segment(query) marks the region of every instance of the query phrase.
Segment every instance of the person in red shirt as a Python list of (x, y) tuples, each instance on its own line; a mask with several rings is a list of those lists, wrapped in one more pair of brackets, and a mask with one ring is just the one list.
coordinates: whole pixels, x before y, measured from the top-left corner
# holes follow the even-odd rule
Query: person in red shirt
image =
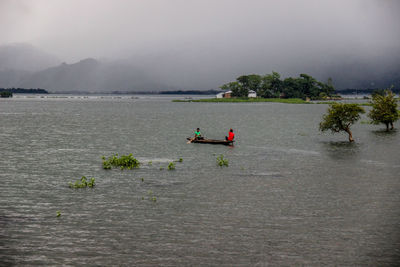
[(233, 141), (235, 134), (234, 134), (232, 129), (230, 129), (228, 136), (227, 136), (224, 138), (228, 141)]

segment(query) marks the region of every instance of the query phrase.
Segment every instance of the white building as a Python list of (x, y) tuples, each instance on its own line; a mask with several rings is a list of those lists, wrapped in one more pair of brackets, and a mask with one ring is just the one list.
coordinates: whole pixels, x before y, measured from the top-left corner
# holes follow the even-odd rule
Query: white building
[[(231, 98), (232, 91), (228, 91), (226, 92), (222, 92), (216, 95), (216, 98)], [(257, 97), (257, 93), (255, 91), (251, 90), (249, 90), (248, 97), (251, 98), (255, 98)]]

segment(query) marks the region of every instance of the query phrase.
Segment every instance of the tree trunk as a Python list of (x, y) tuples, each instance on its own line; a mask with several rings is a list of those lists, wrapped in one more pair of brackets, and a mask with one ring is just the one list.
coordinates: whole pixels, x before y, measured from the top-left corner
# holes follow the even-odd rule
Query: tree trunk
[(349, 128), (345, 130), (348, 134), (349, 136), (349, 142), (353, 142), (354, 140), (352, 136), (352, 133)]

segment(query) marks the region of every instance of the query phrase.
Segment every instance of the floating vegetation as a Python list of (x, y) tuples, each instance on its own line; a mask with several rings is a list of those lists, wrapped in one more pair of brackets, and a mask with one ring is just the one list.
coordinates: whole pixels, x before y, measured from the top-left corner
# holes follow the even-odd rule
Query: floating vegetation
[(69, 187), (72, 188), (84, 188), (89, 187), (91, 188), (95, 186), (95, 178), (92, 177), (89, 182), (85, 176), (81, 176), (83, 177), (81, 179), (76, 181), (75, 183), (69, 182)]
[(160, 169), (161, 170), (165, 169), (161, 166)]
[(61, 212), (59, 211), (57, 211), (57, 217), (60, 217), (61, 216)]
[(168, 170), (175, 170), (175, 163), (174, 162), (170, 162), (168, 166)]
[(224, 166), (228, 167), (229, 163), (230, 162), (226, 159), (224, 159), (224, 157), (221, 153), (221, 155), (217, 157), (217, 165), (221, 167)]
[[(154, 202), (158, 201), (157, 200), (157, 196), (156, 198), (153, 194), (153, 191), (151, 190), (148, 191), (149, 199), (150, 200)], [(144, 197), (142, 197), (142, 200), (144, 200)]]
[(149, 161), (148, 164), (150, 166), (152, 166), (152, 161)]
[(144, 182), (144, 178), (142, 176), (141, 181)]
[(135, 158), (134, 158), (132, 154), (127, 155), (123, 155), (119, 157), (118, 158), (118, 154), (113, 155), (115, 156), (109, 157), (107, 160), (104, 156), (102, 157), (103, 161), (103, 169), (110, 169), (113, 167), (120, 167), (121, 170), (126, 169), (128, 169), (139, 168), (140, 164), (140, 162)]
[(180, 157), (179, 162), (183, 162), (183, 159), (181, 158)]

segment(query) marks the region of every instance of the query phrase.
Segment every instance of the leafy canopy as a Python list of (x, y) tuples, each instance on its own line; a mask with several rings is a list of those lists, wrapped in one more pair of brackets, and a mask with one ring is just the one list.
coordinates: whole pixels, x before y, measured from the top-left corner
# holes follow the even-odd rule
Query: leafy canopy
[(397, 102), (394, 95), (391, 90), (386, 90), (381, 94), (374, 94), (372, 97), (372, 109), (369, 113), (368, 116), (372, 119), (372, 123), (377, 124), (382, 123), (387, 125), (391, 123), (391, 124), (399, 119), (399, 114), (397, 108)]
[(342, 131), (346, 131), (346, 132), (350, 130), (350, 126), (360, 119), (360, 114), (365, 113), (365, 110), (357, 104), (333, 103), (332, 103), (328, 109), (328, 113), (323, 116), (323, 119), (319, 126), (320, 130), (323, 131), (331, 130), (333, 133)]
[(258, 93), (257, 95), (264, 98), (300, 98), (305, 99), (308, 97), (312, 99), (322, 99), (327, 98), (333, 94), (335, 90), (333, 86), (331, 77), (328, 79), (327, 83), (320, 82), (311, 76), (306, 74), (300, 74), (300, 76), (296, 78), (289, 77), (283, 80), (281, 78), (280, 74), (276, 72), (272, 72), (271, 74), (261, 75), (255, 74), (243, 75), (238, 77), (235, 82), (230, 82), (221, 86), (221, 90), (231, 90), (234, 97), (247, 97), (250, 89)]

